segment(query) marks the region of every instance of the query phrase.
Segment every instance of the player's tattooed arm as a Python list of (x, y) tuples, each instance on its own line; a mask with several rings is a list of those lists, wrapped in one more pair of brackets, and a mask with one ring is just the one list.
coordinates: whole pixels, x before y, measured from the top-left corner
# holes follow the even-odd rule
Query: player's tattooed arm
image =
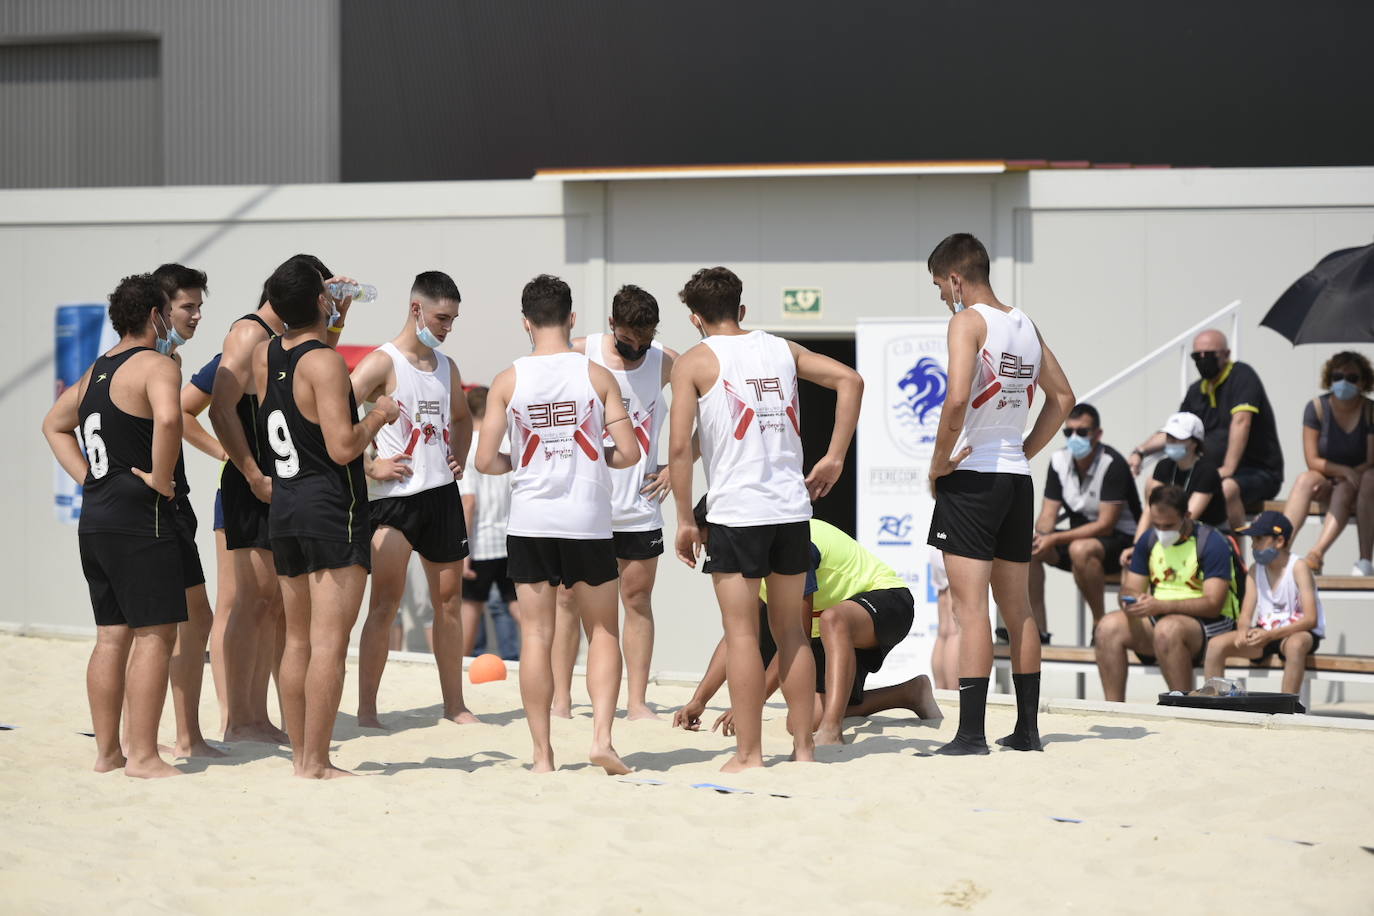
[(512, 472), (511, 455), (501, 453), (499, 449), (507, 421), (507, 410), (514, 387), (514, 368), (508, 368), (495, 376), (489, 390), (486, 411), (483, 418), (475, 459), (476, 469), (483, 474), (497, 475)]
[(56, 459), (66, 472), (79, 484), (84, 483), (89, 467), (76, 434), (79, 423), (79, 408), (81, 396), (85, 388), (90, 374), (89, 369), (78, 384), (68, 387), (58, 398), (43, 420), (42, 431)]
[(604, 405), (604, 430), (611, 436), (613, 445), (604, 449), (608, 467), (619, 469), (634, 467), (639, 461), (641, 456), (640, 444), (634, 434), (632, 423), (625, 409), (620, 388), (614, 376), (603, 367), (592, 363), (590, 370), (593, 386)]

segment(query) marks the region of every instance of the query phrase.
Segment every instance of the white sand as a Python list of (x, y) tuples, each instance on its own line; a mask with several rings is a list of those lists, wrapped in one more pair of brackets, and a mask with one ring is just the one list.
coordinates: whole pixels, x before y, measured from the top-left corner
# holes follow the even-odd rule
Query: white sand
[[(334, 761), (368, 777), (317, 783), (292, 779), (283, 750), (241, 745), (227, 763), (183, 763), (190, 776), (150, 783), (94, 773), (83, 677), (88, 643), (2, 636), (0, 640), (0, 723), (20, 726), (0, 735), (0, 912), (88, 912), (401, 911), (489, 906), (516, 913), (858, 912), (872, 915), (959, 907), (983, 914), (1069, 911), (1369, 913), (1374, 897), (1374, 808), (1374, 734), (1336, 731), (1272, 730), (1098, 714), (1041, 716), (1046, 754), (999, 753), (974, 759), (917, 758), (953, 735), (955, 709), (939, 729), (894, 717), (860, 724), (853, 746), (821, 751), (827, 765), (780, 764), (729, 778), (716, 773), (732, 744), (718, 735), (685, 733), (656, 722), (617, 722), (615, 744), (651, 787), (609, 778), (583, 761), (591, 730), (588, 706), (553, 727), (561, 771), (541, 778), (525, 772), (530, 745), (514, 680), (468, 688), (469, 704), (492, 724), (468, 728), (437, 722), (437, 679), (431, 666), (391, 664), (380, 697), (394, 734), (360, 736), (351, 714), (356, 687), (350, 670)], [(789, 748), (779, 707), (768, 708), (764, 747), (780, 761)], [(649, 700), (672, 708), (690, 695), (684, 688), (655, 687)], [(1009, 731), (1012, 713), (996, 706), (989, 713), (989, 734)], [(728, 796), (690, 785), (722, 781), (757, 793)], [(217, 722), (207, 677), (205, 721)], [(162, 730), (172, 736), (170, 706)]]

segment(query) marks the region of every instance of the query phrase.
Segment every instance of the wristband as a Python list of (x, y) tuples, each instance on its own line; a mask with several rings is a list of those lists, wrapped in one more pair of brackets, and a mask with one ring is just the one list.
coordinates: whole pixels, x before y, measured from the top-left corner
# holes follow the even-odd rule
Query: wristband
[(343, 325), (334, 326), (333, 325), (328, 326), (328, 331), (336, 333), (341, 333), (344, 329)]

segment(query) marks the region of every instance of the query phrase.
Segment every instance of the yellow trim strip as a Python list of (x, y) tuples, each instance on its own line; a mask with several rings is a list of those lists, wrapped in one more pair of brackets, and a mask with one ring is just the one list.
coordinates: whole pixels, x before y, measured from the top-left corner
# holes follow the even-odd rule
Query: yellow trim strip
[(1259, 408), (1253, 405), (1247, 404), (1241, 404), (1233, 407), (1231, 411), (1233, 415), (1238, 412), (1251, 412), (1257, 414), (1259, 413)]

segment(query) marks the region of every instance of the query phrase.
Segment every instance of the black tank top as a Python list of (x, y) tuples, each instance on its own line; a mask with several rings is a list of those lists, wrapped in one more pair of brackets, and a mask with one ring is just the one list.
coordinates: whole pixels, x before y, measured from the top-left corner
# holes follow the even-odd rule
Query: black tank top
[[(345, 466), (335, 463), (328, 454), (321, 427), (302, 416), (294, 399), (294, 372), (302, 356), (328, 346), (313, 339), (285, 350), (279, 337), (270, 342), (267, 353), (267, 382), (261, 405), (262, 425), (258, 432), (264, 445), (263, 470), (273, 478), (273, 492), (269, 516), (269, 528), (271, 537), (306, 537), (332, 541), (365, 542), (370, 535), (369, 509), (361, 454)], [(356, 416), (357, 404), (349, 388), (350, 417)]]
[[(268, 473), (265, 466), (268, 457), (266, 453), (265, 444), (260, 438), (261, 424), (259, 420), (259, 396), (251, 394), (244, 394), (236, 406), (236, 412), (254, 459), (263, 473)], [(242, 483), (241, 489), (251, 495), (241, 471), (232, 461), (227, 461), (223, 468), (221, 478), (222, 488), (225, 478), (232, 478), (231, 484)], [(276, 332), (257, 314), (247, 314), (234, 322), (249, 320), (258, 323), (267, 334), (269, 340), (277, 338)]]
[(132, 473), (131, 468), (152, 471), (153, 420), (124, 413), (112, 400), (110, 390), (116, 372), (135, 354), (152, 350), (146, 347), (135, 347), (113, 356), (101, 355), (92, 367), (89, 383), (79, 405), (80, 434), (87, 456), (89, 468), (83, 486), (83, 503), (78, 529), (79, 533), (115, 533), (154, 537), (167, 537), (173, 534), (173, 510), (170, 502)]

